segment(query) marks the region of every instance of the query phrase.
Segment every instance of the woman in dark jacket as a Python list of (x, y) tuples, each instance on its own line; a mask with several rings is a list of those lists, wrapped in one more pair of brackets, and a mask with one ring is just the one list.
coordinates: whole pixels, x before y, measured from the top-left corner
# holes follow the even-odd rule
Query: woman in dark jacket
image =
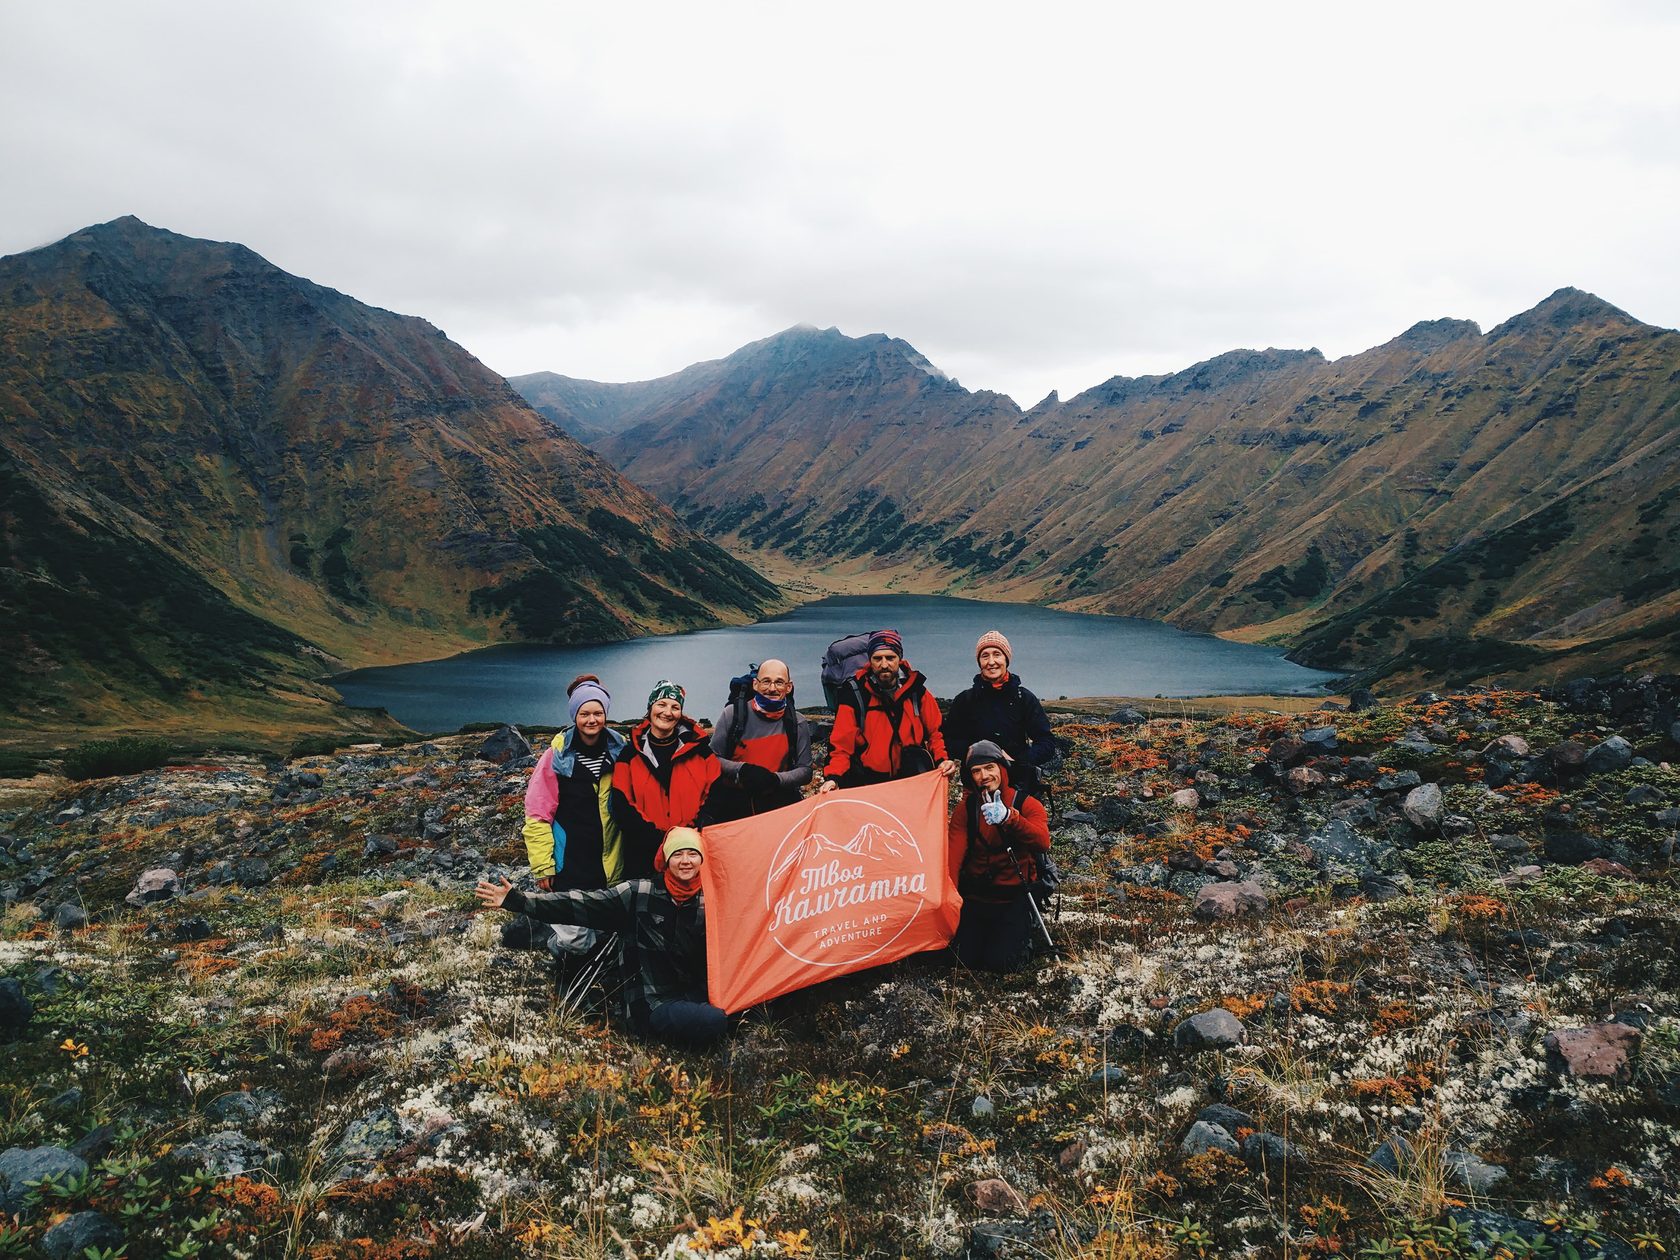
[(1023, 966), (1029, 957), (1033, 928), (1030, 886), (1037, 876), (1039, 855), (1047, 854), (1051, 845), (1047, 813), (1040, 801), (1010, 786), (1007, 754), (991, 741), (979, 741), (970, 747), (963, 767), (967, 792), (948, 822), (948, 861), (964, 903), (952, 946), (962, 964), (972, 969), (1009, 972)]
[(944, 726), (948, 755), (961, 761), (972, 744), (983, 739), (997, 744), (1012, 760), (1012, 777), (1020, 790), (1043, 797), (1041, 770), (1055, 758), (1056, 748), (1049, 722), (1040, 700), (1010, 670), (1012, 654), (1007, 638), (996, 630), (984, 633), (975, 645), (978, 670), (971, 687), (954, 697)]
[(650, 694), (648, 714), (633, 730), (614, 767), (612, 786), (612, 815), (624, 837), (624, 878), (648, 878), (654, 874), (654, 859), (671, 827), (696, 827), (712, 784), (719, 778), (720, 770), (708, 738), (683, 711), (685, 690), (673, 681), (660, 680)]
[(671, 830), (656, 856), (659, 878), (625, 881), (606, 889), (524, 893), (505, 880), (478, 882), (475, 895), (483, 905), (525, 914), (546, 923), (567, 924), (613, 933), (619, 982), (617, 991), (622, 1015), (636, 1032), (676, 1042), (703, 1043), (717, 1040), (729, 1031), (726, 1013), (708, 1003), (704, 908), (700, 884), (703, 842), (699, 832), (680, 826)]

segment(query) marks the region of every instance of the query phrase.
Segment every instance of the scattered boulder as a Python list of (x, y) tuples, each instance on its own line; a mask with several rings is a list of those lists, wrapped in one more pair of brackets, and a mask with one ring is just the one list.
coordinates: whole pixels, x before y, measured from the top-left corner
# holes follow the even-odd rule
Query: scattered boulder
[(1306, 729), (1300, 734), (1299, 739), (1313, 756), (1336, 752), (1338, 746), (1336, 727), (1329, 725)]
[(272, 878), (271, 866), (266, 859), (255, 856), (239, 859), (234, 866), (234, 880), (243, 887), (257, 887), (267, 884)]
[(207, 939), (212, 935), (211, 925), (204, 916), (195, 916), (176, 922), (172, 936), (176, 943), (187, 943)]
[(1562, 1028), (1548, 1034), (1543, 1043), (1549, 1064), (1557, 1073), (1584, 1080), (1602, 1080), (1624, 1085), (1630, 1082), (1632, 1073), (1631, 1058), (1637, 1051), (1642, 1037), (1638, 1029), (1624, 1023), (1601, 1023), (1578, 1028)]
[[(1501, 1250), (1511, 1252), (1513, 1239), (1527, 1247), (1530, 1254), (1573, 1254), (1584, 1260), (1635, 1260), (1636, 1254), (1631, 1246), (1597, 1232), (1593, 1233), (1591, 1245), (1583, 1234), (1568, 1228), (1555, 1228), (1549, 1225), (1484, 1209), (1459, 1206), (1447, 1209), (1446, 1219), (1468, 1238), (1473, 1255), (1494, 1255)], [(1571, 1251), (1562, 1250), (1566, 1244)]]
[(1196, 918), (1208, 921), (1230, 919), (1246, 915), (1263, 913), (1269, 906), (1269, 899), (1261, 886), (1251, 882), (1218, 882), (1204, 885), (1197, 893), (1193, 913)]
[(1241, 1128), (1254, 1129), (1256, 1126), (1250, 1114), (1223, 1103), (1215, 1103), (1204, 1107), (1197, 1114), (1195, 1119), (1219, 1126), (1234, 1136)]
[(87, 926), (89, 922), (89, 916), (83, 908), (75, 904), (66, 902), (58, 905), (53, 912), (52, 919), (54, 926), (62, 930), (70, 931)]
[(0, 1153), (0, 1213), (24, 1214), (30, 1183), (49, 1178), (61, 1183), (87, 1176), (88, 1166), (84, 1159), (61, 1147), (42, 1146), (33, 1148), (12, 1147)]
[(1198, 1155), (1217, 1150), (1234, 1157), (1240, 1156), (1241, 1149), (1238, 1143), (1224, 1127), (1201, 1120), (1197, 1120), (1179, 1144), (1180, 1153), (1186, 1157)]
[(1199, 1013), (1183, 1021), (1173, 1029), (1174, 1046), (1192, 1051), (1229, 1048), (1246, 1043), (1247, 1035), (1243, 1022), (1230, 1012), (1220, 1007)]
[(1273, 741), (1267, 751), (1266, 759), (1280, 766), (1287, 767), (1294, 766), (1305, 760), (1308, 754), (1307, 745), (1300, 739), (1289, 736), (1283, 736)]
[(1439, 785), (1427, 783), (1410, 790), (1402, 805), (1402, 813), (1415, 829), (1425, 832), (1436, 832), (1440, 831), (1443, 809), (1443, 797)]
[(171, 1161), (181, 1166), (200, 1169), (221, 1177), (230, 1177), (256, 1172), (278, 1173), (284, 1163), (280, 1152), (232, 1128), (217, 1132), (175, 1148), (170, 1154)]
[(116, 1247), (125, 1241), (125, 1233), (119, 1225), (99, 1212), (89, 1210), (75, 1213), (60, 1221), (42, 1235), (40, 1242), (42, 1254), (50, 1260), (69, 1260)]
[(1107, 720), (1112, 724), (1131, 726), (1143, 725), (1149, 720), (1146, 714), (1132, 706), (1124, 706), (1111, 713)]
[(1377, 790), (1383, 792), (1399, 791), (1417, 787), (1423, 782), (1417, 771), (1408, 769), (1379, 777), (1374, 785)]
[(473, 754), (473, 758), (502, 766), (510, 761), (532, 755), (533, 749), (516, 726), (503, 725), (485, 740)]
[(143, 871), (138, 878), (134, 887), (125, 898), (126, 903), (137, 908), (174, 898), (180, 895), (184, 887), (180, 877), (175, 870), (160, 867)]
[(1300, 1148), (1275, 1134), (1267, 1132), (1255, 1132), (1242, 1141), (1241, 1156), (1251, 1169), (1271, 1177), (1278, 1177), (1286, 1171), (1295, 1174), (1306, 1172), (1310, 1166), (1310, 1162)]
[(1325, 775), (1316, 769), (1308, 766), (1297, 766), (1288, 770), (1284, 780), (1291, 794), (1300, 795), (1315, 791), (1325, 786), (1327, 781)]
[(1444, 1164), (1449, 1174), (1461, 1186), (1472, 1193), (1484, 1197), (1493, 1193), (1508, 1180), (1508, 1172), (1502, 1167), (1486, 1162), (1469, 1152), (1458, 1150), (1447, 1150), (1444, 1156)]
[(1410, 1143), (1402, 1134), (1392, 1134), (1366, 1158), (1368, 1165), (1391, 1175), (1398, 1175), (1403, 1165), (1408, 1164), (1412, 1158), (1413, 1152)]
[(1200, 794), (1193, 788), (1185, 788), (1174, 792), (1170, 799), (1172, 806), (1177, 809), (1194, 810), (1198, 808), (1201, 802)]
[(20, 981), (14, 978), (0, 979), (0, 1036), (14, 1038), (22, 1033), (33, 1016), (33, 1006), (23, 989)]
[(1349, 695), (1349, 709), (1354, 712), (1361, 712), (1376, 707), (1378, 700), (1371, 688), (1356, 688)]
[(1482, 751), (1483, 758), (1509, 760), (1519, 760), (1529, 757), (1531, 750), (1528, 741), (1520, 736), (1512, 734), (1506, 734), (1498, 737), (1489, 742)]
[(1573, 830), (1547, 831), (1543, 841), (1546, 856), (1555, 863), (1570, 865), (1575, 865), (1603, 856), (1603, 844), (1597, 839)]
[(1634, 759), (1634, 750), (1631, 744), (1619, 735), (1612, 735), (1593, 747), (1586, 755), (1585, 764), (1588, 771), (1594, 774), (1612, 773), (1627, 768)]
[(1020, 1216), (1026, 1213), (1027, 1203), (1020, 1193), (1000, 1178), (990, 1178), (972, 1183), (967, 1187), (970, 1200), (982, 1211), (991, 1214)]

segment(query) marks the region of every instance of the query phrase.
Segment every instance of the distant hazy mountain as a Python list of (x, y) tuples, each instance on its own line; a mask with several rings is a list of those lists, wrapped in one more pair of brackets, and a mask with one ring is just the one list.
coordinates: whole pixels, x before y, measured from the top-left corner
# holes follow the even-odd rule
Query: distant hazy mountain
[(774, 587), (680, 524), (668, 510), (533, 412), (506, 383), (425, 321), (379, 310), (279, 270), (243, 246), (184, 238), (126, 217), (0, 262), (0, 616), (8, 648), (0, 668), (0, 710), (38, 721), (107, 719), (122, 704), (208, 705), (216, 694), (266, 693), (280, 711), (329, 657), (351, 664), (425, 658), (507, 638), (589, 641), (752, 617), (778, 600)]
[(1568, 288), (1485, 334), (1467, 320), (1426, 321), (1378, 348), (1329, 363), (1316, 351), (1234, 351), (1170, 376), (1113, 379), (1064, 402), (1053, 395), (1025, 413), (1005, 396), (963, 390), (902, 341), (798, 328), (659, 381), (621, 387), (598, 447), (634, 480), (676, 503), (701, 530), (819, 566), (871, 566), (899, 572), (905, 589), (996, 594), (1284, 641), (1313, 663), (1409, 677), (1468, 677), (1502, 668), (1534, 676), (1601, 665), (1680, 664), (1680, 334), (1644, 325), (1594, 296)]

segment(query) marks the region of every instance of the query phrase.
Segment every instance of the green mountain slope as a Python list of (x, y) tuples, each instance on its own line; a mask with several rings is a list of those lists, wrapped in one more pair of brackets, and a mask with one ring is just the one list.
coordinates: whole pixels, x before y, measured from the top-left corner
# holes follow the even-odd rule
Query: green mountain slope
[[(234, 686), (226, 671), (284, 659), (290, 678), (321, 672), (325, 657), (353, 665), (425, 658), (508, 638), (590, 642), (749, 618), (778, 604), (776, 588), (679, 523), (669, 510), (535, 413), (498, 377), (424, 321), (379, 310), (279, 270), (242, 246), (188, 239), (124, 218), (0, 262), (0, 444), (8, 486), (4, 536), (9, 594), (0, 616), (34, 665), (31, 684), (0, 691), (0, 707), (27, 717), (59, 694), (62, 709), (82, 712), (102, 688), (189, 696), (199, 682)], [(82, 614), (136, 599), (115, 577), (151, 573), (158, 585), (121, 663), (90, 647)], [(45, 594), (55, 586), (94, 601), (86, 606)]]
[(705, 368), (637, 386), (644, 398), (618, 412), (632, 422), (597, 443), (631, 478), (676, 501), (699, 529), (817, 567), (872, 565), (898, 574), (900, 589), (981, 592), (1075, 608), (1162, 618), (1182, 625), (1290, 643), (1320, 665), (1428, 674), (1408, 644), (1479, 642), (1485, 656), (1553, 672), (1604, 662), (1674, 666), (1680, 658), (1662, 625), (1680, 612), (1674, 543), (1680, 538), (1680, 334), (1644, 325), (1592, 295), (1567, 288), (1484, 335), (1466, 320), (1423, 322), (1385, 345), (1331, 363), (1316, 351), (1235, 351), (1170, 376), (1112, 380), (1063, 402), (1054, 396), (1024, 413), (1005, 397), (962, 390), (900, 341), (794, 329)]

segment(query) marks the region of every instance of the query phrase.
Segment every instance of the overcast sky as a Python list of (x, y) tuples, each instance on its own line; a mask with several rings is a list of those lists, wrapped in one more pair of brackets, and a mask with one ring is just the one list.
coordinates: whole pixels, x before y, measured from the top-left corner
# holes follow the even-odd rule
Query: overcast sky
[(1318, 347), (1333, 358), (1379, 344), (1422, 318), (1465, 317), (1490, 327), (1567, 284), (1590, 290), (1651, 324), (1680, 325), (1680, 3), (1585, 3), (1231, 4), (723, 3), (464, 6), (458, 3), (29, 3), (0, 0), (0, 254), (26, 249), (126, 213), (185, 234), (243, 242), (284, 268), (377, 305), (426, 317), (502, 374), (547, 370), (611, 381), (655, 377), (801, 322), (903, 337), (970, 388), (1001, 389), (1027, 405), (1055, 387), (1066, 397), (1112, 376), (1172, 371), (1233, 347)]

